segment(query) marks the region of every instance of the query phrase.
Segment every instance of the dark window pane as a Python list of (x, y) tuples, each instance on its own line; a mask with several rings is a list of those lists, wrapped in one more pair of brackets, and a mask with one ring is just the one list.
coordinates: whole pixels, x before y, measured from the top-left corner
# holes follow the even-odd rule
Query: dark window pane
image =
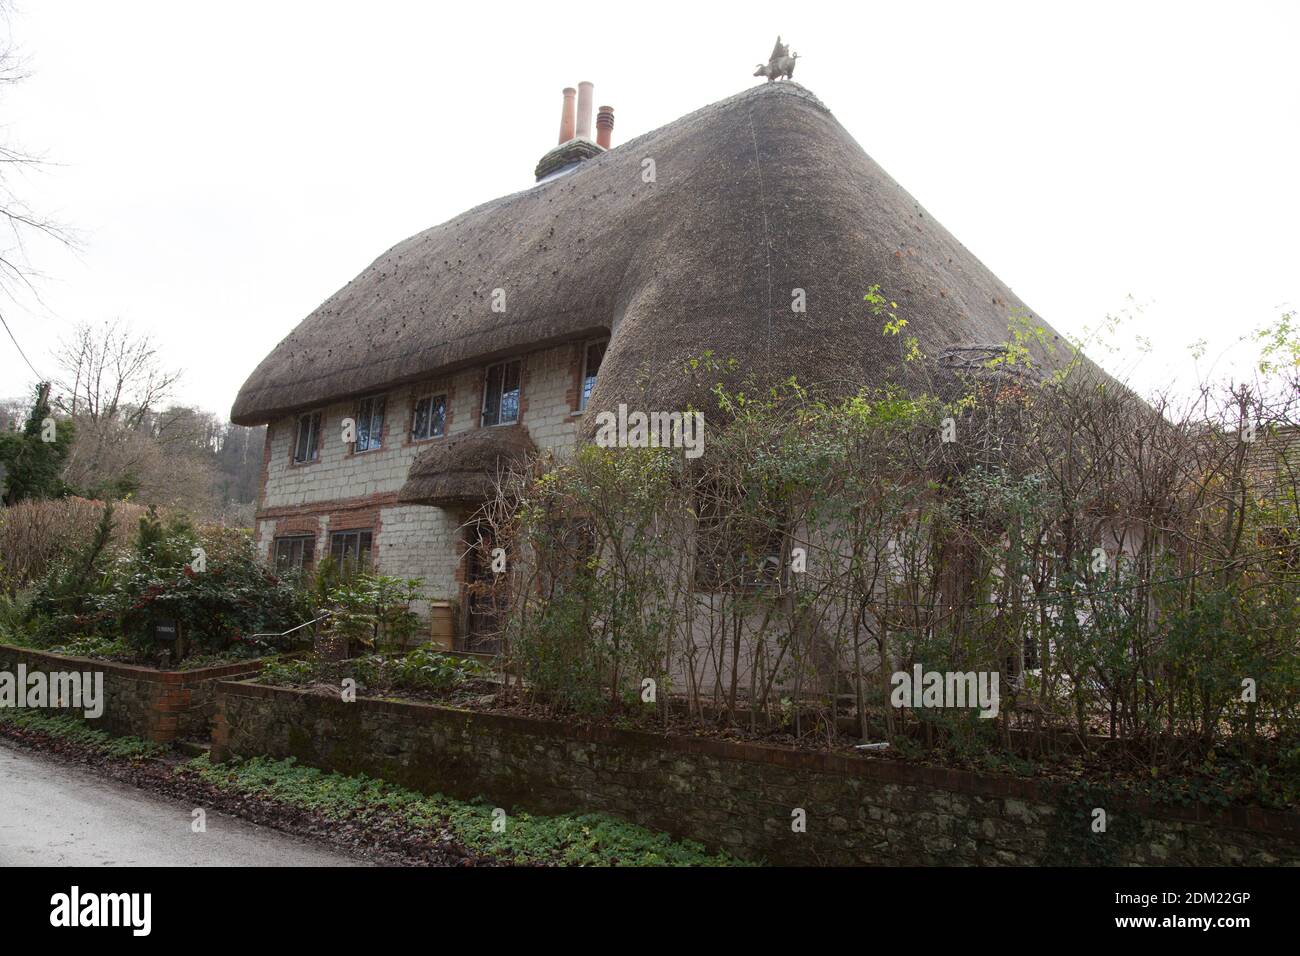
[(364, 399), (359, 402), (356, 419), (356, 439), (353, 449), (358, 452), (376, 449), (381, 446), (386, 397), (378, 396)]
[(307, 536), (278, 537), (275, 541), (274, 548), (275, 567), (278, 571), (285, 571), (311, 567), (314, 551), (314, 538)]
[(318, 453), (318, 447), (320, 420), (320, 413), (299, 416), (294, 452), (294, 461), (303, 462), (316, 460)]
[(485, 383), (483, 414), (483, 426), (494, 425), (500, 422), (500, 410), (502, 386), (503, 365), (496, 365), (488, 368)]
[(371, 402), (368, 398), (359, 403), (356, 419), (356, 430), (355, 451), (365, 451), (369, 446)]
[(520, 376), (521, 364), (517, 361), (505, 363), (503, 374), (503, 381), (500, 412), (498, 420), (501, 423), (516, 422), (519, 416), (520, 390)]
[(413, 420), (412, 439), (421, 439), (429, 437), (430, 433), (429, 422), (431, 399), (423, 398), (416, 403)]
[(356, 443), (353, 450), (360, 451), (368, 451), (379, 447), (383, 426), (383, 398), (364, 398), (356, 405)]
[(585, 408), (588, 402), (596, 381), (599, 369), (607, 346), (606, 342), (589, 344), (586, 350), (585, 365), (580, 408)]
[(371, 553), (372, 531), (349, 531), (347, 532), (336, 532), (331, 535), (331, 556), (338, 565), (348, 565), (354, 567), (369, 567)]
[(441, 395), (435, 397), (432, 401), (433, 406), (430, 417), (430, 421), (429, 436), (434, 437), (443, 435), (445, 429), (446, 397)]
[(380, 397), (372, 400), (370, 427), (370, 441), (369, 448), (376, 449), (381, 447), (383, 432), (383, 427), (386, 409), (386, 397)]

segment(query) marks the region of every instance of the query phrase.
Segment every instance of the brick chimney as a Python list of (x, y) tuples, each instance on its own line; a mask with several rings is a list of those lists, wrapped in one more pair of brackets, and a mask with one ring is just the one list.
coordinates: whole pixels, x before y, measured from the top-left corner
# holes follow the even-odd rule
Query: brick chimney
[(604, 149), (610, 149), (612, 132), (614, 125), (614, 112), (612, 106), (601, 106), (598, 110), (596, 122), (597, 132), (597, 144)]
[(613, 108), (602, 106), (597, 121), (597, 139), (592, 138), (592, 117), (594, 98), (594, 84), (588, 81), (581, 81), (576, 89), (569, 87), (564, 88), (559, 138), (559, 143), (544, 155), (535, 168), (535, 178), (539, 181), (570, 171), (582, 162), (599, 154), (609, 147), (613, 125)]

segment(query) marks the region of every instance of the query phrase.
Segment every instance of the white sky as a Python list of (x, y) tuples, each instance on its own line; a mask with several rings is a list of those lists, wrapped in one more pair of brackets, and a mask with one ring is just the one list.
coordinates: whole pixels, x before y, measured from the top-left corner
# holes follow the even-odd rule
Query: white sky
[[(1138, 385), (1159, 386), (1192, 371), (1185, 345), (1206, 338), (1211, 358), (1241, 334), (1300, 304), (1300, 2), (1072, 3), (692, 2), (524, 4), (379, 2), (18, 0), (11, 27), (32, 77), (0, 94), (0, 135), (60, 165), (27, 176), (18, 188), (32, 206), (80, 231), (79, 253), (34, 243), (28, 257), (42, 273), (43, 302), (3, 306), (11, 327), (39, 371), (51, 376), (51, 350), (76, 320), (121, 316), (156, 335), (169, 362), (186, 370), (178, 398), (226, 414), (247, 373), (297, 322), (393, 243), (483, 201), (531, 185), (535, 160), (556, 141), (561, 87), (592, 79), (598, 103), (616, 107), (616, 144), (760, 81), (750, 75), (779, 32), (801, 58), (794, 77), (818, 95), (866, 150), (1036, 311), (1069, 335), (1137, 302), (1144, 306), (1132, 328), (1151, 339), (1155, 351), (1134, 374)], [(6, 337), (0, 337), (0, 396), (19, 396), (35, 380)], [(1132, 351), (1097, 358), (1121, 373), (1131, 365)]]

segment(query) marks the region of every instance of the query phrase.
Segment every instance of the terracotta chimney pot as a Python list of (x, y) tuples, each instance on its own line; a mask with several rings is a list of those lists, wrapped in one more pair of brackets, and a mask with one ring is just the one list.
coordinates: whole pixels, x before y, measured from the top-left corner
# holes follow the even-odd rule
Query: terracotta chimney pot
[(576, 125), (576, 136), (579, 138), (592, 139), (592, 116), (594, 84), (588, 81), (583, 81), (578, 84), (577, 116)]
[(575, 134), (575, 101), (576, 91), (572, 88), (564, 88), (563, 93), (563, 99), (562, 112), (558, 143), (562, 144), (574, 138)]
[(614, 125), (614, 111), (612, 106), (602, 106), (598, 108), (596, 123), (597, 131), (597, 142), (602, 148), (609, 149), (611, 145), (612, 132)]

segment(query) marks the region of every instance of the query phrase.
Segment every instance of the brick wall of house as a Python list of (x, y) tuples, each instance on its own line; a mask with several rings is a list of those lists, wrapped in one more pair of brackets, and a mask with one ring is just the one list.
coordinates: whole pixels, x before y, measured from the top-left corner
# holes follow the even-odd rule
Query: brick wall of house
[[(422, 578), (428, 599), (445, 600), (457, 598), (458, 527), (461, 519), (457, 513), (432, 506), (398, 505), (396, 497), (416, 456), (441, 438), (412, 442), (410, 436), (414, 405), (423, 395), (447, 394), (447, 435), (479, 427), (485, 367), (472, 367), (444, 377), (388, 390), (382, 449), (357, 453), (342, 438), (342, 420), (356, 415), (356, 401), (350, 400), (323, 407), (319, 460), (299, 465), (292, 461), (298, 418), (278, 419), (268, 427), (264, 487), (256, 522), (257, 541), (268, 558), (277, 535), (314, 534), (317, 559), (329, 553), (330, 532), (351, 528), (370, 528), (379, 570), (386, 574)], [(563, 455), (576, 447), (578, 399), (584, 343), (576, 343), (522, 355), (521, 421), (539, 448)]]

